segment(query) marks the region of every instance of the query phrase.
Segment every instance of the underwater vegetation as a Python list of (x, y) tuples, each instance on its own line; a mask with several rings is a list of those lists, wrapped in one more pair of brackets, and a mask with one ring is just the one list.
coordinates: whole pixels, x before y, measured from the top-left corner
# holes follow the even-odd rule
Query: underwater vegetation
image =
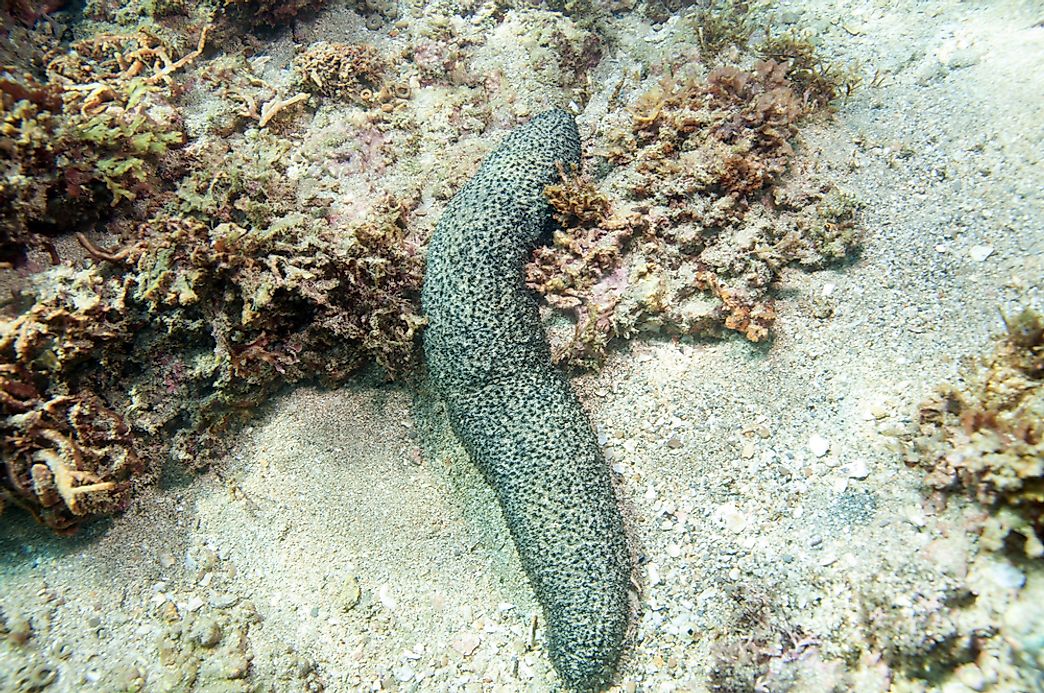
[[(63, 532), (92, 516), (118, 511), (170, 458), (195, 467), (219, 453), (229, 431), (281, 387), (306, 380), (336, 385), (371, 362), (394, 379), (417, 364), (422, 259), (437, 213), (470, 172), (457, 159), (476, 163), (495, 141), (481, 133), (527, 120), (530, 98), (497, 68), (480, 26), (432, 18), (387, 29), (405, 43), (294, 42), (285, 73), (269, 70), (258, 40), (289, 19), (315, 17), (323, 2), (118, 3), (94, 0), (65, 34), (52, 28), (63, 20), (52, 3), (7, 3), (6, 11), (27, 17), (8, 28), (0, 84), (0, 257), (11, 296), (1, 307), (3, 498)], [(790, 142), (803, 118), (829, 109), (801, 77), (816, 54), (791, 47), (746, 68), (663, 65), (660, 85), (615, 95), (604, 132), (591, 140), (583, 169), (564, 169), (547, 191), (559, 226), (549, 246), (536, 248), (525, 269), (527, 282), (552, 306), (576, 319), (571, 338), (551, 336), (555, 360), (594, 367), (613, 340), (648, 333), (716, 334), (733, 329), (756, 341), (768, 338), (775, 315), (770, 286), (783, 266), (819, 267), (851, 256), (858, 244), (857, 203), (827, 182), (792, 182), (785, 172), (794, 155)], [(604, 47), (594, 28), (608, 9), (580, 4), (567, 8), (573, 19), (529, 6), (495, 12), (501, 42), (532, 34), (542, 40), (524, 45), (535, 84), (582, 100)], [(367, 28), (397, 15), (385, 2), (355, 6)], [(418, 156), (434, 143), (453, 152), (444, 159)], [(738, 34), (713, 39), (741, 47), (748, 37)]]
[(392, 206), (377, 220), (335, 233), (300, 218), (281, 219), (259, 235), (231, 222), (210, 227), (190, 219), (154, 219), (138, 228), (139, 240), (117, 251), (102, 250), (85, 240), (96, 264), (49, 274), (49, 285), (37, 285), (21, 295), (29, 310), (1, 321), (0, 371), (3, 375), (2, 446), (7, 476), (2, 494), (57, 530), (71, 529), (82, 517), (121, 508), (130, 475), (155, 473), (161, 460), (170, 455), (197, 466), (222, 447), (215, 434), (259, 404), (277, 387), (306, 378), (338, 383), (371, 359), (395, 374), (413, 359), (413, 336), (422, 321), (408, 297), (419, 290), (420, 256), (403, 238), (402, 211)]
[[(407, 230), (414, 197), (372, 191), (365, 207), (344, 215), (300, 201), (299, 185), (285, 176), (290, 141), (274, 132), (310, 95), (285, 96), (254, 75), (250, 64), (235, 54), (203, 60), (210, 25), (173, 32), (165, 26), (96, 32), (61, 50), (45, 37), (37, 44), (13, 32), (9, 40), (28, 46), (23, 67), (7, 67), (0, 76), (0, 167), (0, 249), (11, 294), (0, 311), (0, 450), (4, 456), (0, 506), (20, 506), (57, 532), (70, 533), (84, 520), (124, 509), (138, 486), (154, 479), (167, 458), (200, 467), (223, 447), (223, 432), (284, 385), (304, 379), (338, 384), (366, 363), (375, 363), (393, 378), (414, 364), (422, 252)], [(220, 137), (189, 136), (182, 115), (191, 83), (221, 104), (207, 126)], [(339, 54), (342, 79), (385, 93), (363, 62), (380, 58), (363, 46), (352, 63)], [(302, 51), (311, 81), (332, 75), (314, 52)], [(403, 98), (402, 92), (362, 100), (377, 110)], [(245, 136), (232, 152), (225, 138)]]
[(944, 495), (963, 494), (978, 501), (987, 511), (981, 522), (981, 544), (993, 552), (1011, 547), (1034, 559), (1044, 556), (1044, 320), (1039, 312), (1028, 308), (1012, 318), (1005, 318), (1007, 333), (998, 341), (993, 354), (970, 367), (964, 388), (945, 385), (920, 407), (920, 431), (908, 441), (907, 462), (926, 470), (925, 484), (935, 493)]
[(165, 154), (186, 140), (171, 99), (171, 75), (201, 54), (207, 34), (201, 31), (196, 49), (175, 60), (170, 46), (156, 37), (141, 31), (118, 35), (103, 34), (72, 43), (71, 50), (54, 55), (46, 62), (44, 84), (31, 73), (9, 67), (0, 72), (0, 135), (4, 154), (0, 198), (0, 262), (19, 263), (27, 245), (49, 247), (47, 236), (67, 231), (103, 216), (102, 209), (141, 198), (153, 203), (162, 189), (160, 163)]
[(795, 152), (790, 143), (800, 120), (825, 105), (791, 79), (792, 65), (762, 59), (750, 72), (732, 67), (714, 67), (705, 78), (666, 76), (660, 85), (642, 94), (629, 110), (629, 123), (610, 132), (602, 153), (607, 166), (616, 166), (604, 185), (620, 191), (613, 197), (600, 190), (588, 174), (566, 175), (563, 183), (547, 188), (560, 227), (549, 247), (536, 249), (526, 279), (553, 306), (576, 314), (573, 336), (557, 349), (556, 359), (579, 365), (597, 365), (613, 339), (650, 331), (686, 335), (718, 333), (721, 328), (737, 331), (756, 343), (768, 337), (776, 315), (770, 287), (785, 266), (820, 268), (849, 259), (858, 247), (857, 202), (829, 183), (796, 185), (784, 175)]
[(13, 318), (0, 318), (0, 431), (5, 473), (4, 484), (0, 488), (0, 511), (8, 502), (20, 505), (53, 529), (64, 532), (73, 528), (79, 519), (89, 515), (111, 513), (123, 507), (128, 498), (129, 478), (143, 471), (128, 421), (90, 388), (77, 387), (78, 369), (92, 360), (100, 369), (119, 359), (110, 352), (130, 342), (132, 326), (120, 310), (123, 297), (106, 295), (86, 274), (69, 272), (66, 276), (68, 289), (34, 302), (29, 310)]

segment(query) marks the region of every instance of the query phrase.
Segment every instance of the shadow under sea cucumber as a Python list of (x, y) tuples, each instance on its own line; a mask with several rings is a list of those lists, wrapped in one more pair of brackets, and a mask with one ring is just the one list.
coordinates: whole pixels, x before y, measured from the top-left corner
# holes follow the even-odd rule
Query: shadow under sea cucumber
[(428, 250), (422, 305), (429, 322), (423, 343), (430, 376), (436, 390), (446, 403), (452, 428), (495, 491), (526, 572), (546, 613), (550, 658), (561, 679), (570, 689), (593, 690), (607, 685), (618, 659), (628, 622), (629, 555), (620, 514), (606, 464), (586, 416), (566, 379), (554, 368), (534, 297), (522, 283), (525, 259), (551, 225), (551, 210), (543, 189), (558, 178), (558, 167), (579, 162), (579, 135), (573, 118), (562, 110), (545, 111), (509, 135), (451, 201), (438, 224)]

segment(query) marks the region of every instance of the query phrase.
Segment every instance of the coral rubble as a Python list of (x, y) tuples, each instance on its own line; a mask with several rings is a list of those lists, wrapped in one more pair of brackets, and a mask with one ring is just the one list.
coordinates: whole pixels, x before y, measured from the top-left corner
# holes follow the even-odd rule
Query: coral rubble
[(968, 375), (965, 389), (945, 385), (920, 408), (920, 431), (908, 442), (908, 463), (926, 469), (926, 485), (935, 492), (968, 494), (990, 511), (982, 526), (982, 543), (987, 549), (1001, 550), (1009, 541), (1031, 557), (1044, 557), (1044, 320), (1035, 310), (1027, 309), (1007, 322), (1007, 333), (997, 345), (993, 354)]
[(731, 67), (716, 67), (705, 78), (669, 79), (641, 96), (632, 107), (629, 127), (612, 130), (601, 156), (617, 169), (602, 183), (613, 195), (599, 191), (590, 180), (568, 181), (550, 190), (561, 228), (551, 249), (537, 249), (527, 280), (556, 307), (575, 311), (577, 324), (573, 336), (558, 348), (557, 358), (586, 366), (600, 361), (610, 339), (653, 329), (679, 334), (713, 334), (721, 327), (738, 331), (754, 342), (766, 339), (776, 316), (770, 288), (784, 266), (793, 264), (812, 269), (848, 258), (859, 244), (854, 201), (832, 185), (796, 182), (783, 176), (794, 154), (791, 144), (799, 119), (819, 106), (803, 97), (782, 63), (760, 60), (750, 72)]
[(222, 0), (222, 7), (233, 14), (245, 16), (251, 23), (270, 26), (280, 26), (294, 19), (301, 13), (317, 11), (325, 5), (328, 0)]
[(84, 516), (114, 512), (125, 504), (130, 478), (142, 471), (133, 433), (125, 417), (91, 389), (74, 385), (80, 367), (91, 360), (102, 367), (117, 356), (105, 357), (107, 351), (120, 348), (129, 341), (132, 328), (122, 311), (125, 294), (112, 295), (87, 272), (66, 274), (66, 290), (38, 299), (27, 311), (13, 318), (0, 318), (0, 449), (3, 453), (5, 473), (0, 497), (27, 509), (41, 521), (59, 531), (71, 530)]
[[(287, 154), (296, 144), (287, 134), (310, 94), (289, 95), (260, 78), (235, 45), (220, 59), (204, 58), (210, 25), (186, 26), (176, 11), (158, 25), (85, 32), (64, 51), (56, 46), (26, 54), (25, 69), (7, 68), (0, 76), (0, 174), (0, 257), (12, 295), (0, 315), (0, 447), (4, 455), (0, 506), (20, 505), (57, 531), (72, 531), (82, 520), (124, 508), (138, 484), (152, 480), (168, 457), (199, 466), (222, 449), (218, 435), (282, 385), (308, 379), (336, 384), (370, 361), (394, 377), (413, 363), (422, 255), (408, 221), (417, 196), (407, 189), (394, 196), (376, 189), (347, 203), (351, 211), (304, 202), (321, 186), (286, 176)], [(387, 138), (374, 126), (349, 131), (371, 144), (358, 168), (384, 167), (378, 150)], [(403, 89), (386, 92), (374, 82), (359, 103), (377, 107), (403, 101)], [(107, 22), (152, 16), (147, 12), (121, 14), (104, 3), (93, 3), (88, 13)], [(187, 126), (185, 99), (204, 99), (214, 107), (203, 120)]]

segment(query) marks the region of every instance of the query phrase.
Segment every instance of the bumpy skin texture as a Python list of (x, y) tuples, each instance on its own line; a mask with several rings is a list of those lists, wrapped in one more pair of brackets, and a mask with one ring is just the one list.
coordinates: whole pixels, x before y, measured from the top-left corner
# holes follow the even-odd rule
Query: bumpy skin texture
[(573, 118), (562, 110), (552, 110), (541, 114), (509, 135), (447, 206), (429, 246), (422, 304), (429, 321), (424, 342), (430, 378), (446, 403), (454, 431), (495, 490), (527, 574), (547, 615), (550, 658), (563, 682), (572, 689), (589, 690), (606, 686), (618, 658), (627, 623), (629, 560), (621, 518), (607, 468), (588, 421), (567, 380), (554, 368), (535, 299), (523, 284), (523, 263), (551, 224), (551, 212), (543, 188), (558, 179), (557, 162), (569, 165), (579, 161), (579, 135)]

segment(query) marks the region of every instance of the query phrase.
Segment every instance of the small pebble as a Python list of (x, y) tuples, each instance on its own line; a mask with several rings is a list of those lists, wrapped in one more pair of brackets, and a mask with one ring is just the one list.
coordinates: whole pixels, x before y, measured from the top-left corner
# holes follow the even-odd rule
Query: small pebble
[(61, 660), (67, 660), (74, 652), (74, 648), (68, 641), (59, 641), (54, 644), (52, 649), (55, 657)]
[(476, 650), (480, 643), (480, 639), (478, 635), (472, 632), (468, 632), (460, 635), (451, 642), (451, 647), (461, 655), (467, 657), (472, 655)]
[(24, 618), (21, 614), (14, 614), (7, 619), (7, 636), (10, 641), (18, 645), (21, 645), (28, 641), (32, 633), (32, 627), (28, 619)]
[(746, 517), (732, 502), (728, 502), (721, 505), (715, 512), (715, 516), (724, 526), (728, 530), (737, 534), (743, 531), (746, 527), (747, 523)]
[(873, 418), (879, 420), (887, 418), (889, 415), (889, 411), (882, 403), (878, 402), (871, 405), (869, 412)]
[(972, 260), (978, 262), (983, 262), (992, 254), (994, 250), (991, 246), (983, 245), (974, 245), (969, 250), (969, 255)]
[(348, 576), (342, 584), (338, 597), (338, 603), (341, 609), (345, 611), (349, 611), (357, 605), (361, 597), (361, 589), (357, 579), (353, 576)]
[(245, 678), (250, 671), (251, 661), (246, 655), (236, 653), (230, 655), (225, 658), (217, 658), (211, 663), (216, 665), (218, 675), (230, 680), (235, 680)]
[(227, 593), (219, 593), (212, 596), (209, 601), (212, 607), (220, 609), (224, 609), (233, 606), (238, 600), (237, 596)]
[(391, 595), (389, 586), (385, 584), (378, 589), (378, 599), (383, 606), (390, 611), (394, 611), (397, 605), (396, 600)]
[(180, 617), (177, 606), (172, 601), (165, 601), (160, 610), (160, 615), (167, 621), (171, 623), (177, 621)]
[(955, 672), (957, 678), (961, 683), (975, 691), (983, 691), (986, 686), (986, 680), (981, 669), (973, 662), (969, 662), (957, 668)]
[(926, 519), (924, 513), (918, 508), (910, 508), (905, 515), (905, 519), (912, 525), (918, 528), (922, 528), (926, 526)]
[(849, 478), (860, 480), (865, 479), (869, 474), (869, 469), (865, 461), (861, 460), (857, 460), (847, 464), (847, 473)]
[(820, 458), (826, 455), (830, 448), (830, 442), (818, 434), (813, 434), (808, 441), (808, 447), (809, 449), (815, 457)]
[(191, 634), (192, 639), (204, 648), (210, 648), (215, 646), (220, 642), (222, 635), (221, 627), (215, 619), (208, 617), (202, 617), (194, 624)]

